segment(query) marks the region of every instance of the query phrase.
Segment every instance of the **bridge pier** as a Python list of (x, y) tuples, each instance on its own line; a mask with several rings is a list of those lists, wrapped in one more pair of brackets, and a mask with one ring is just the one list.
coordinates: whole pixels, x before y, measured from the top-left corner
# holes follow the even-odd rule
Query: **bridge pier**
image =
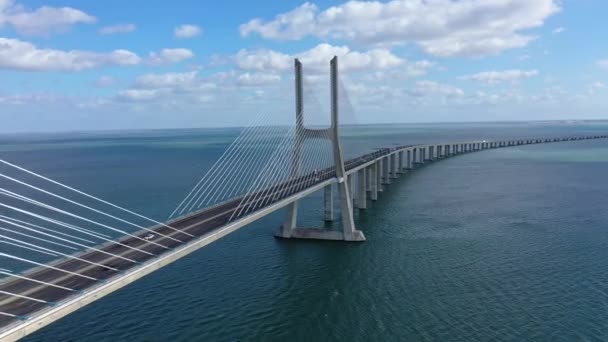
[(383, 165), (383, 180), (382, 184), (384, 184), (388, 185), (391, 183), (390, 178), (390, 158), (387, 156), (382, 159)]
[(370, 166), (370, 200), (375, 201), (377, 200), (378, 196), (378, 163), (376, 162)]
[(333, 185), (331, 184), (324, 187), (324, 219), (326, 222), (330, 222), (334, 220), (333, 199)]
[(378, 160), (376, 163), (376, 185), (378, 193), (383, 191), (382, 183), (383, 185), (383, 164), (382, 160)]
[(398, 157), (396, 153), (392, 153), (390, 156), (391, 162), (390, 160), (391, 166), (391, 173), (390, 177), (393, 179), (397, 179), (398, 177)]
[(357, 201), (357, 208), (362, 209), (366, 209), (367, 207), (367, 201), (366, 178), (366, 169), (364, 168), (357, 171), (358, 192)]
[(411, 160), (412, 154), (412, 150), (407, 150), (406, 153), (407, 157), (406, 162), (406, 166), (407, 170), (411, 170), (412, 168), (412, 158)]
[(356, 178), (355, 180), (356, 175), (355, 173), (351, 173), (351, 174), (347, 176), (347, 181), (350, 192), (352, 203), (353, 208), (356, 207), (357, 198), (356, 183)]

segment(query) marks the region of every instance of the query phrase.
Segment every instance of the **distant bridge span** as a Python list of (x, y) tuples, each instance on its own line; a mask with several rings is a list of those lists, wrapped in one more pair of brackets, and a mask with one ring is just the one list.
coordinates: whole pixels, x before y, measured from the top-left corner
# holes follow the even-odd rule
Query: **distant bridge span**
[[(293, 181), (274, 184), (249, 195), (258, 206), (245, 201), (242, 195), (140, 231), (111, 242), (84, 250), (70, 258), (62, 258), (50, 264), (42, 265), (20, 274), (8, 277), (0, 282), (0, 341), (15, 341), (126, 285), (187, 255), (279, 209), (287, 207), (287, 216), (276, 237), (350, 241), (365, 241), (364, 233), (354, 227), (353, 213), (355, 209), (366, 209), (370, 201), (376, 201), (379, 193), (401, 175), (412, 171), (424, 164), (472, 152), (523, 145), (597, 139), (606, 139), (607, 135), (472, 141), (398, 146), (379, 149), (356, 158), (344, 161), (338, 136), (337, 79), (337, 59), (332, 60), (332, 127), (326, 130), (313, 133), (331, 140), (335, 165), (296, 177)], [(320, 190), (324, 190), (324, 220), (331, 221), (340, 214), (342, 226), (340, 230), (297, 228), (297, 204), (298, 200)], [(303, 126), (301, 103), (301, 79), (299, 62), (296, 61), (296, 103), (297, 124)], [(340, 211), (334, 214), (333, 191), (338, 188)], [(14, 257), (0, 251), (0, 256)]]

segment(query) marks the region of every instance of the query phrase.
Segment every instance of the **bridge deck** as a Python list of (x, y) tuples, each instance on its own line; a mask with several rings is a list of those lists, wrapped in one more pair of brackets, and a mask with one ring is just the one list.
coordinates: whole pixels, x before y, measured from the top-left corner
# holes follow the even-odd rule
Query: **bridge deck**
[[(150, 227), (156, 233), (154, 238), (143, 241), (134, 237), (126, 237), (118, 240), (124, 245), (111, 243), (96, 247), (99, 251), (87, 251), (76, 256), (82, 259), (111, 267), (118, 271), (90, 264), (84, 261), (72, 259), (61, 259), (51, 266), (97, 279), (91, 279), (49, 268), (37, 268), (27, 274), (28, 278), (65, 287), (79, 291), (83, 291), (95, 285), (99, 284), (99, 280), (107, 280), (138, 265), (122, 257), (143, 263), (157, 257), (163, 253), (204, 236), (224, 226), (230, 221), (252, 213), (250, 212), (241, 212), (242, 196), (213, 207), (184, 216), (168, 223), (174, 230), (162, 225)], [(42, 300), (54, 304), (78, 293), (24, 279), (12, 278), (0, 283), (0, 290)], [(335, 173), (333, 169), (321, 170), (316, 178), (306, 175), (288, 185), (287, 189), (281, 183), (263, 191), (257, 202), (265, 202), (264, 207), (269, 206), (302, 190), (333, 177)], [(0, 316), (0, 331), (8, 325), (31, 315), (40, 310), (48, 308), (49, 304), (16, 297), (0, 293), (0, 312), (13, 314), (18, 317)], [(391, 152), (387, 149), (372, 153), (350, 160), (346, 164), (347, 170)], [(151, 232), (144, 230), (132, 235), (142, 238)], [(181, 241), (176, 241), (162, 235), (168, 236)], [(102, 252), (109, 253), (120, 257), (111, 256)], [(129, 248), (133, 247), (145, 252)]]
[[(29, 278), (77, 290), (75, 292), (34, 282), (29, 280), (10, 277), (0, 283), (0, 291), (7, 292), (38, 299), (46, 302), (39, 302), (0, 293), (0, 312), (9, 313), (16, 317), (0, 315), (0, 333), (19, 321), (49, 308), (49, 306), (75, 296), (100, 284), (99, 280), (107, 281), (140, 265), (121, 258), (128, 258), (141, 263), (147, 262), (171, 250), (203, 237), (223, 227), (230, 221), (252, 214), (252, 212), (241, 212), (242, 196), (223, 203), (176, 219), (168, 223), (174, 230), (163, 225), (154, 226), (149, 228), (157, 233), (152, 239), (145, 241), (130, 236), (118, 240), (126, 246), (113, 243), (95, 247), (101, 251), (88, 250), (79, 254), (79, 258), (117, 269), (117, 271), (72, 259), (58, 259), (52, 266), (64, 270), (77, 273), (81, 276), (47, 268), (35, 268), (23, 274)], [(334, 177), (336, 172), (332, 168), (323, 170), (315, 177), (303, 176), (291, 184), (279, 184), (260, 192), (264, 195), (256, 201), (268, 200), (263, 207), (268, 207), (297, 193)], [(407, 148), (420, 147), (432, 145), (409, 145), (382, 149), (350, 160), (345, 163), (346, 169), (351, 171), (362, 165)], [(151, 232), (145, 230), (132, 235), (142, 238)], [(181, 240), (176, 241), (161, 235), (169, 236)], [(118, 256), (111, 256), (102, 252), (110, 253)], [(129, 247), (139, 248), (140, 252)]]

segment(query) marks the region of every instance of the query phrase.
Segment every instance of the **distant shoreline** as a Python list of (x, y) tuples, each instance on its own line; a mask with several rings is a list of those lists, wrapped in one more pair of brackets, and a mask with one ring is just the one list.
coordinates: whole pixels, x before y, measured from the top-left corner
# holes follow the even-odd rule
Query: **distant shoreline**
[[(29, 136), (78, 135), (84, 135), (88, 136), (93, 135), (120, 134), (139, 133), (137, 134), (159, 132), (193, 132), (210, 131), (231, 130), (240, 130), (247, 126), (224, 126), (222, 127), (204, 127), (182, 128), (157, 128), (123, 129), (97, 130), (92, 129), (57, 131), (29, 131), (7, 132), (0, 132), (0, 137)], [(557, 120), (526, 120), (498, 121), (477, 121), (455, 122), (412, 122), (374, 123), (346, 124), (342, 127), (354, 127), (375, 126), (379, 127), (388, 126), (416, 126), (439, 125), (481, 125), (504, 124), (510, 124), (514, 125), (521, 124), (570, 124), (593, 123), (608, 123), (608, 119), (561, 119)], [(276, 125), (276, 127), (284, 127), (287, 125)]]

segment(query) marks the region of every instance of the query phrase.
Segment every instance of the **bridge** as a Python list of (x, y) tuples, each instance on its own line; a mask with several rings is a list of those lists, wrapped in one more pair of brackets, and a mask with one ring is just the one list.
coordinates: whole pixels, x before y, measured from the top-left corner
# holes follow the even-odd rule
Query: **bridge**
[[(304, 97), (302, 65), (295, 60), (296, 115), (294, 124), (277, 134), (276, 128), (251, 125), (237, 139), (177, 207), (166, 222), (157, 221), (111, 203), (5, 160), (0, 160), (2, 182), (0, 188), (0, 274), (5, 276), (0, 282), (0, 341), (15, 341), (215, 241), (279, 209), (286, 209), (285, 221), (276, 233), (276, 237), (290, 239), (311, 239), (359, 242), (366, 240), (363, 231), (357, 229), (353, 215), (354, 210), (365, 210), (400, 177), (429, 163), (473, 152), (531, 144), (554, 143), (593, 139), (605, 139), (608, 135), (527, 138), (446, 142), (431, 144), (400, 145), (382, 148), (348, 160), (344, 159), (339, 133), (340, 89), (337, 57), (330, 63), (331, 89), (331, 125), (327, 128), (307, 128), (304, 124)], [(337, 221), (339, 229), (297, 227), (298, 200), (323, 190), (324, 221)], [(270, 135), (276, 136), (273, 144), (259, 143)], [(260, 150), (268, 152), (266, 159), (256, 155)], [(46, 201), (33, 198), (33, 193), (45, 196)], [(9, 269), (18, 265), (25, 269), (19, 271)], [(61, 190), (72, 195), (59, 194)]]

